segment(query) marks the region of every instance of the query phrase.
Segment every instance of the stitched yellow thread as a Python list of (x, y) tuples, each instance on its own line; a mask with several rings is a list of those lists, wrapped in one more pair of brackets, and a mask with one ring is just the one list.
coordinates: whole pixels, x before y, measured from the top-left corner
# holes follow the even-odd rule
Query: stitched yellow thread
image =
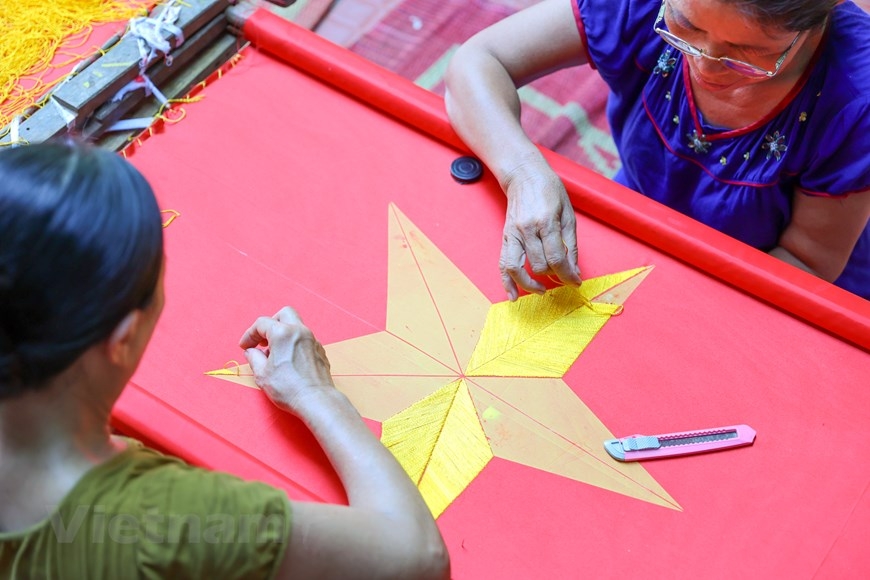
[[(582, 294), (578, 294), (578, 298), (582, 304), (584, 306), (596, 313), (609, 316), (616, 316), (622, 313), (624, 309), (623, 305), (618, 305), (618, 308), (614, 311), (604, 308), (596, 308), (596, 304)], [(558, 284), (559, 282), (552, 276), (547, 276), (551, 281)]]
[(611, 310), (604, 308), (605, 304), (593, 302), (581, 294), (579, 296), (580, 300), (584, 307), (587, 307), (597, 314), (609, 316), (616, 316), (622, 313), (624, 309), (623, 305), (619, 304), (615, 310)]
[(488, 313), (478, 342), (470, 359), (466, 372), (466, 376), (562, 377), (568, 369), (609, 319), (623, 308), (621, 304), (595, 303), (592, 315), (586, 307), (590, 296), (607, 296), (608, 290), (633, 278), (647, 268), (640, 268), (587, 280), (579, 287), (563, 286), (553, 289), (543, 295), (529, 294), (515, 301), (493, 304)]
[(494, 456), (478, 418), (476, 410), (464, 379), (449, 384), (422, 400), (385, 421), (382, 426), (381, 441), (394, 455), (418, 487), (432, 514), (436, 519), (482, 470)]
[(230, 360), (225, 364), (223, 368), (205, 372), (204, 375), (215, 376), (242, 376), (241, 370), (242, 366), (237, 360)]

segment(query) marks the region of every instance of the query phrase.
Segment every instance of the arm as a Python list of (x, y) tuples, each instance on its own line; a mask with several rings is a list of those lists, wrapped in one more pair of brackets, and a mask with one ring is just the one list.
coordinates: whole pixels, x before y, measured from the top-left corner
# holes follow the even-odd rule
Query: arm
[(291, 308), (284, 308), (272, 318), (260, 317), (239, 341), (256, 377), (257, 383), (277, 406), (299, 417), (312, 432), (335, 468), (347, 492), (349, 506), (292, 502), (292, 528), (284, 559), (278, 572), (277, 578), (398, 578), (441, 579), (449, 576), (449, 562), (445, 546), (432, 516), (414, 484), (396, 460), (372, 433), (345, 396), (335, 388), (324, 349)]
[(475, 35), (459, 48), (452, 59), (447, 73), (445, 101), (449, 118), (457, 133), (494, 174), (507, 196), (508, 205), (500, 263), (503, 284), (511, 299), (516, 299), (519, 286), (527, 291), (542, 292), (545, 288), (523, 269), (526, 258), (535, 274), (555, 274), (563, 283), (580, 284), (577, 262), (576, 227), (574, 213), (562, 183), (520, 126), (520, 103), (516, 88), (561, 68), (585, 63), (585, 52), (572, 10), (572, 0), (544, 0), (495, 24)]
[(770, 254), (831, 282), (835, 281), (843, 271), (858, 239), (870, 220), (870, 190), (839, 198), (806, 195), (799, 191), (794, 196), (792, 219), (780, 237), (779, 244)]

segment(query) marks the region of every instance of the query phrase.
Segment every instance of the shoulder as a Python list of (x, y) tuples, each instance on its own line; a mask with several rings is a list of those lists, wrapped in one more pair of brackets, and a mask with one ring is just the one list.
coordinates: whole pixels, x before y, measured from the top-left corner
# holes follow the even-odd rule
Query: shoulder
[(609, 70), (620, 70), (631, 65), (639, 58), (643, 60), (646, 53), (652, 51), (660, 52), (660, 48), (650, 48), (656, 34), (652, 28), (661, 5), (660, 0), (573, 0), (575, 4), (579, 27), (587, 48), (590, 64), (602, 71), (602, 75), (606, 75)]
[(624, 33), (629, 32), (649, 29), (650, 34), (654, 34), (652, 29), (656, 17), (661, 6), (661, 0), (572, 0), (575, 4), (575, 13), (588, 33), (596, 39), (607, 36), (623, 37), (623, 41), (629, 40)]
[(613, 27), (634, 27), (649, 24), (650, 28), (662, 4), (660, 0), (571, 0), (576, 4), (577, 12), (583, 21), (597, 24), (601, 22), (608, 23)]
[(805, 94), (806, 128), (803, 134), (805, 156), (801, 156), (802, 169), (801, 187), (808, 191), (837, 195), (866, 190), (870, 185), (870, 112), (870, 16), (850, 1), (836, 7), (816, 65), (816, 70)]
[(826, 74), (826, 84), (832, 83), (839, 94), (846, 99), (870, 99), (870, 15), (859, 8), (851, 1), (840, 5), (834, 10), (818, 66), (824, 67)]
[(223, 578), (267, 576), (274, 571), (282, 559), (291, 524), (290, 504), (285, 492), (261, 483), (245, 481), (233, 475), (201, 469), (141, 446), (133, 445), (92, 480), (89, 491), (73, 502), (81, 507), (83, 500), (101, 507), (100, 513), (90, 513), (90, 521), (99, 515), (106, 535), (105, 542), (127, 544), (126, 552), (135, 554), (135, 565), (166, 577), (219, 577)]
[(823, 113), (817, 110), (815, 116), (811, 118), (803, 138), (804, 143), (802, 160), (804, 165), (799, 184), (805, 191), (835, 195), (842, 195), (870, 189), (870, 140), (867, 135), (870, 130), (870, 98), (858, 101), (842, 102), (837, 98), (823, 107)]
[[(248, 482), (234, 475), (193, 466), (175, 457), (162, 454), (131, 439), (126, 450), (116, 457), (87, 475), (87, 487), (91, 493), (106, 493), (112, 490), (123, 491), (124, 498), (151, 497), (144, 502), (160, 501), (169, 504), (174, 503), (191, 509), (204, 505), (222, 505), (229, 508), (232, 503), (263, 499), (270, 500), (275, 497), (285, 498), (285, 494), (276, 488), (257, 482)], [(150, 494), (157, 489), (165, 490), (160, 494)]]

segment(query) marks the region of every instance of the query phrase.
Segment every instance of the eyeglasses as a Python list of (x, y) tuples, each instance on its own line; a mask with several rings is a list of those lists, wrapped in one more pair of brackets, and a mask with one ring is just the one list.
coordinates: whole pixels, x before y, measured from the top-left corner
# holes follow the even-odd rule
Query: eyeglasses
[(705, 53), (704, 49), (698, 48), (668, 31), (658, 27), (664, 18), (667, 0), (663, 0), (658, 16), (654, 24), (654, 31), (660, 35), (663, 40), (684, 54), (694, 57), (702, 57), (716, 61), (742, 75), (753, 78), (770, 78), (776, 75), (790, 52), (803, 32), (799, 32), (788, 47), (776, 61), (774, 70), (770, 71), (752, 64), (739, 60), (726, 57), (714, 57)]

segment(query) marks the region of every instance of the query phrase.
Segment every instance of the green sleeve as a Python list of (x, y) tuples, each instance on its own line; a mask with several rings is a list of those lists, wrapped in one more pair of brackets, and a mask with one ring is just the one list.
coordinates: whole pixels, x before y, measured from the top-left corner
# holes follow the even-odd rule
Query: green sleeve
[(290, 502), (284, 492), (261, 483), (245, 482), (231, 475), (203, 470), (145, 448), (136, 443), (127, 451), (94, 469), (82, 478), (49, 518), (25, 530), (0, 533), (0, 578), (33, 580), (43, 578), (63, 580), (137, 578), (152, 579), (271, 579), (283, 560), (291, 525)]
[(230, 475), (185, 467), (165, 473), (151, 482), (142, 497), (144, 536), (137, 554), (140, 577), (157, 579), (172, 578), (272, 578), (283, 559), (290, 531), (291, 517), (289, 500), (284, 492), (261, 483), (243, 481)]

